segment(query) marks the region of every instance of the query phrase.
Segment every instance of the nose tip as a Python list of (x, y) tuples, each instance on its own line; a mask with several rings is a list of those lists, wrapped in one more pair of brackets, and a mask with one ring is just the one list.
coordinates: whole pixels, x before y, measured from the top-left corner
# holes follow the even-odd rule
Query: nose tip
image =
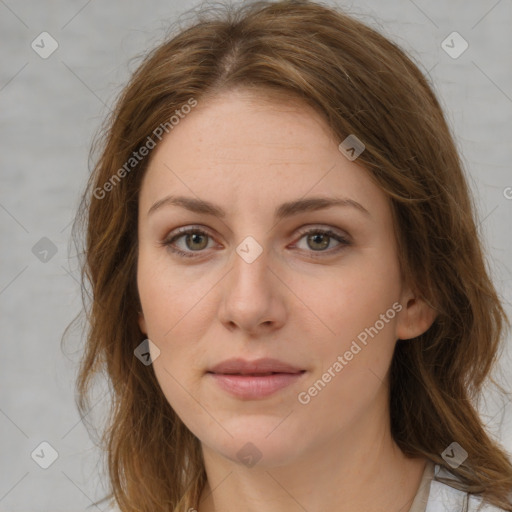
[(228, 276), (224, 284), (224, 296), (220, 311), (220, 319), (232, 331), (236, 326), (254, 336), (262, 329), (267, 331), (281, 325), (284, 320), (285, 308), (278, 295), (279, 280), (275, 280), (274, 274), (267, 263), (263, 247), (253, 236), (246, 236), (236, 248), (236, 256), (232, 274)]

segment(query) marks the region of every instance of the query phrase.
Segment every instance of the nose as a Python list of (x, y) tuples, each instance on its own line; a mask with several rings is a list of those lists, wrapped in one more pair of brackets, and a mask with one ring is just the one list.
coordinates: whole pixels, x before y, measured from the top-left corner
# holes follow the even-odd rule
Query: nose
[(287, 309), (285, 301), (286, 288), (278, 277), (278, 271), (270, 267), (271, 262), (267, 252), (264, 248), (256, 259), (245, 258), (237, 253), (233, 257), (234, 262), (231, 270), (222, 282), (222, 299), (219, 309), (219, 320), (230, 330), (239, 329), (253, 335), (268, 333), (280, 328), (286, 323)]

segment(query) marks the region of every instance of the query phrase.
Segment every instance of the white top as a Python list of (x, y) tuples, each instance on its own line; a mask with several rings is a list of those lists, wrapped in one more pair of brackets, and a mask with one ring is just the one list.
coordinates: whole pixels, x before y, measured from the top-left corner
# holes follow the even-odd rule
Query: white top
[(502, 509), (488, 504), (482, 505), (482, 499), (478, 497), (452, 487), (447, 484), (434, 480), (433, 477), (437, 476), (445, 478), (456, 479), (456, 475), (451, 473), (441, 466), (430, 461), (428, 461), (417, 493), (410, 508), (409, 512), (506, 512)]
[[(482, 505), (482, 499), (475, 496), (454, 488), (448, 485), (433, 479), (434, 475), (453, 479), (457, 477), (439, 465), (432, 462), (428, 461), (417, 493), (408, 512), (506, 512), (505, 510), (488, 504)], [(103, 512), (121, 512), (117, 505), (112, 505)]]

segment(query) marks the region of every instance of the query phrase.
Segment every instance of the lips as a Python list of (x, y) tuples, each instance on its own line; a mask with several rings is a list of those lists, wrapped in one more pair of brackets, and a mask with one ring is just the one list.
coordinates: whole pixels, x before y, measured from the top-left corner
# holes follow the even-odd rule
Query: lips
[(212, 367), (209, 373), (221, 374), (256, 375), (270, 375), (276, 373), (296, 374), (304, 372), (305, 370), (280, 361), (275, 359), (268, 358), (264, 358), (252, 361), (247, 361), (240, 358), (232, 358), (224, 361)]
[(206, 373), (222, 390), (239, 399), (248, 400), (263, 399), (297, 382), (307, 370), (302, 369), (275, 359), (266, 358), (253, 361), (248, 361), (241, 359), (230, 359), (214, 366)]

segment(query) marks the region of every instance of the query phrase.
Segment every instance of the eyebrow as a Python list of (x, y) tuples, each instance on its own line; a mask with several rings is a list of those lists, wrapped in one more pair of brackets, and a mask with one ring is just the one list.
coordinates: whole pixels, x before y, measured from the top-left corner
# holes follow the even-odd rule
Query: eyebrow
[[(359, 203), (354, 200), (347, 198), (334, 198), (320, 196), (286, 202), (277, 207), (274, 214), (277, 221), (300, 213), (314, 211), (329, 208), (334, 206), (351, 207), (367, 215), (370, 215), (367, 209)], [(220, 218), (226, 218), (226, 212), (219, 206), (205, 200), (183, 196), (175, 196), (169, 195), (155, 202), (148, 211), (148, 216), (165, 206), (179, 206), (192, 212), (214, 216)]]

